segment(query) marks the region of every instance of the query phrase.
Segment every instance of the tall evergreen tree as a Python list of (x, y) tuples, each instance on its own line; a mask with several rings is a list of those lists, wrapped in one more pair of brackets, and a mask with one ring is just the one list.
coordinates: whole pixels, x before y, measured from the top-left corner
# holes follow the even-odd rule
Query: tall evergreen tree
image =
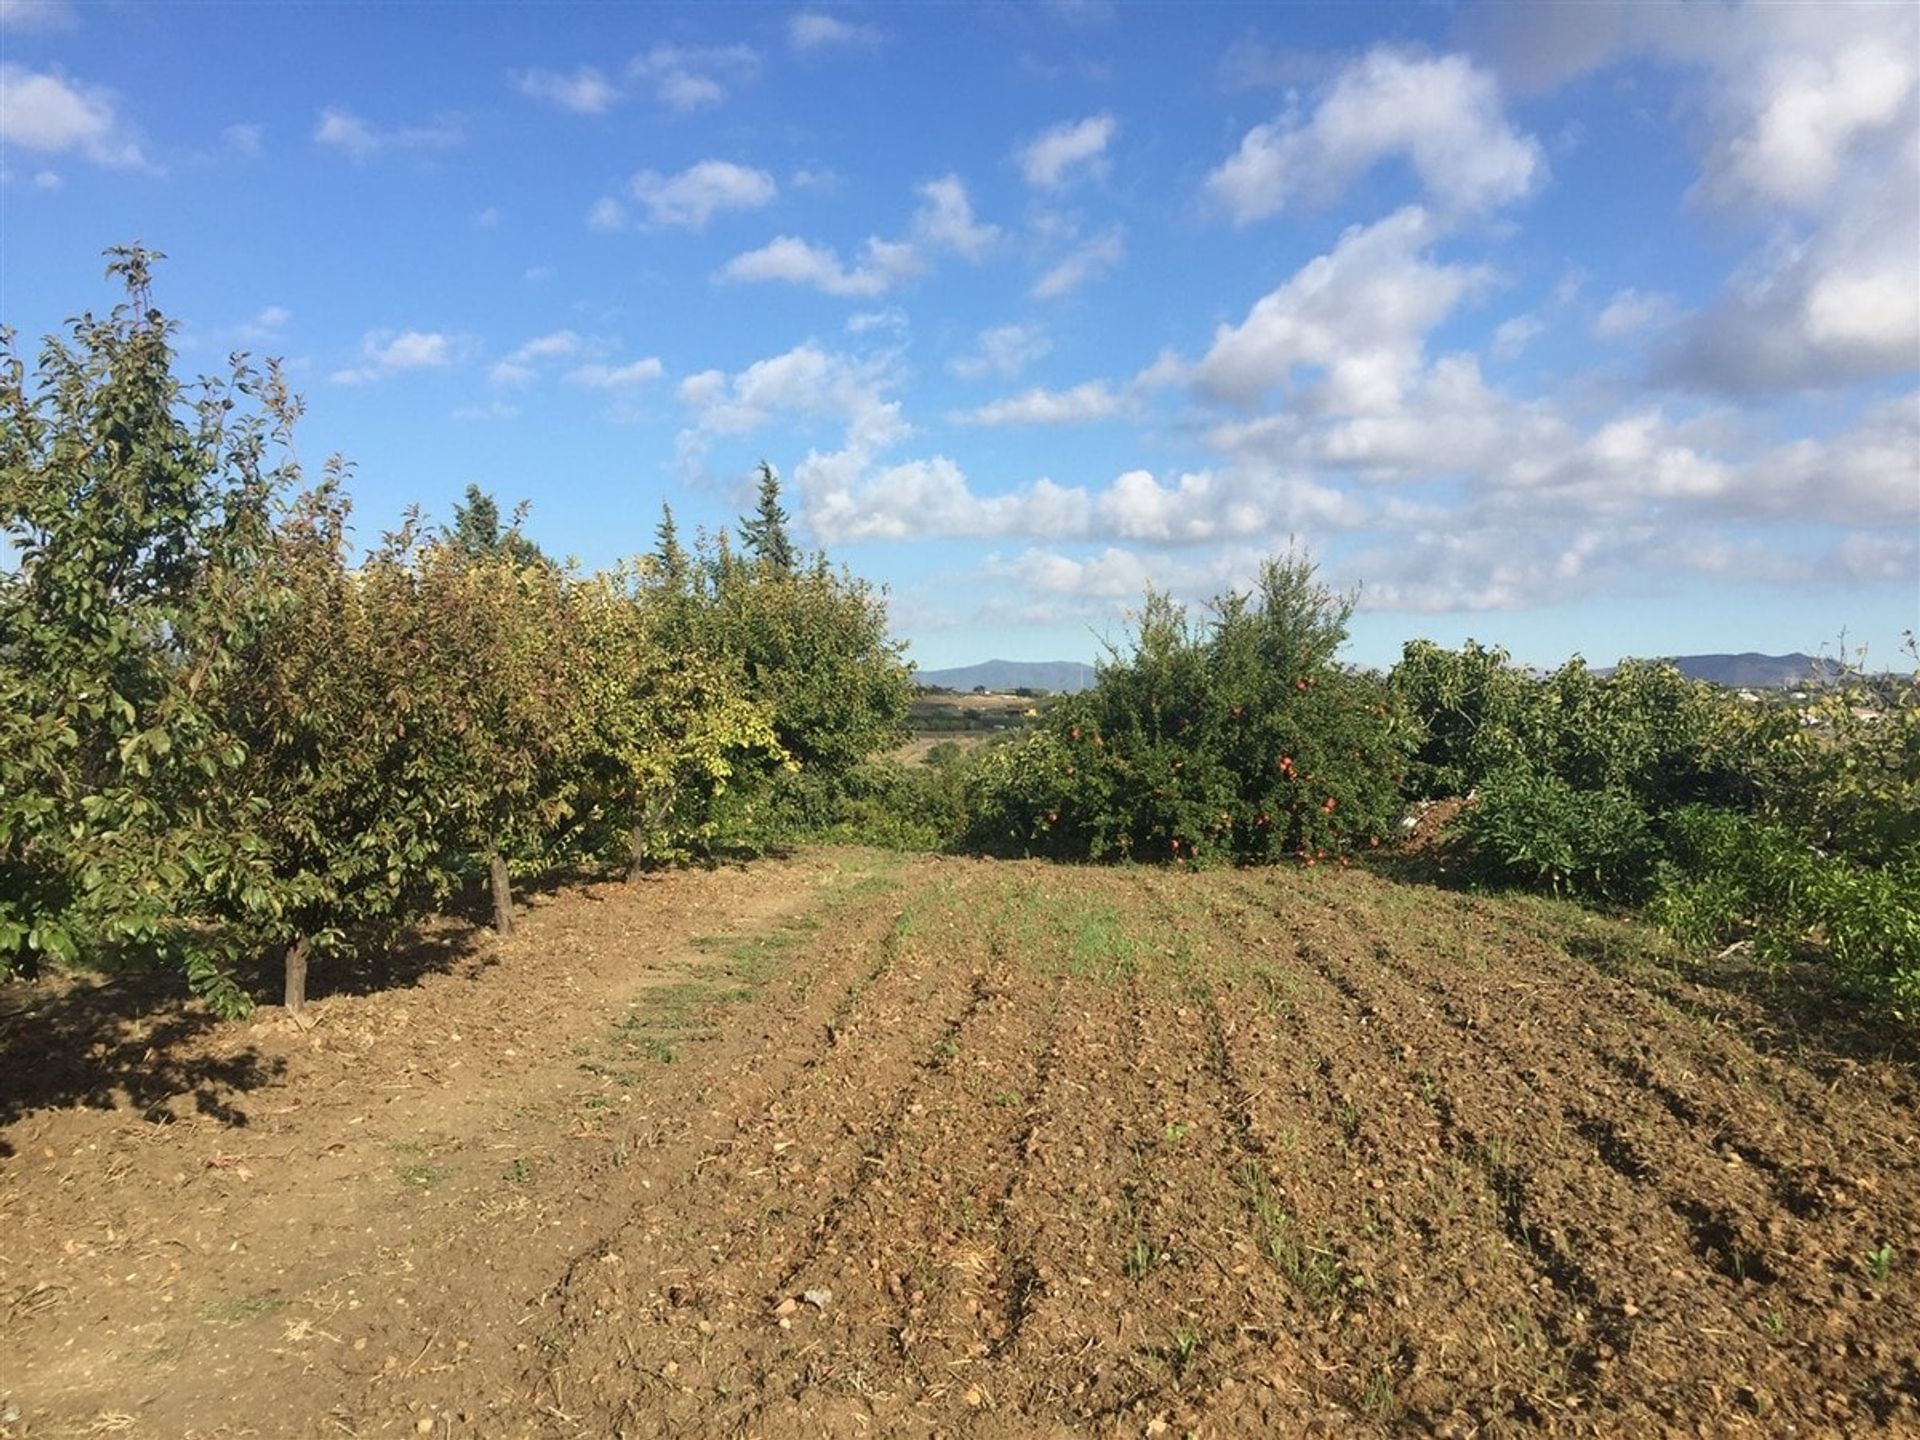
[(763, 460), (759, 466), (760, 479), (756, 512), (740, 519), (742, 541), (762, 565), (778, 574), (789, 575), (794, 571), (797, 556), (787, 532), (788, 515), (780, 503), (779, 478), (769, 463)]
[(663, 502), (661, 520), (656, 531), (656, 546), (654, 555), (667, 586), (676, 592), (684, 589), (688, 576), (688, 564), (686, 554), (677, 537), (677, 527), (669, 504)]
[(510, 526), (503, 529), (498, 505), (494, 498), (475, 484), (468, 484), (464, 501), (455, 505), (448, 542), (456, 552), (472, 559), (505, 554), (520, 566), (548, 562), (548, 558), (540, 548), (522, 534), (519, 527), (525, 504), (517, 511)]

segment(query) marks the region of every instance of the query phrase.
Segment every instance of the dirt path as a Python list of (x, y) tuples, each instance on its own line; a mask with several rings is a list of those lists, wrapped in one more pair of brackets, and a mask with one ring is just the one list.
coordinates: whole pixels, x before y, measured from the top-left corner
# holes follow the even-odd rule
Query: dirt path
[[(511, 946), (449, 942), (459, 962), (412, 987), (324, 1001), (316, 1028), (155, 1034), (146, 1019), (103, 1034), (95, 1057), (167, 1077), (177, 1092), (21, 1108), (0, 1133), (0, 1404), (18, 1408), (0, 1434), (651, 1436), (655, 1435), (1920, 1434), (1920, 1102), (1912, 1060), (1782, 1051), (1744, 1000), (1638, 960), (1641, 938), (1548, 907), (1496, 904), (1344, 872), (1179, 875), (825, 853), (793, 862), (565, 893), (536, 908)], [(34, 1015), (0, 1019), (8, 1065), (21, 1064)]]

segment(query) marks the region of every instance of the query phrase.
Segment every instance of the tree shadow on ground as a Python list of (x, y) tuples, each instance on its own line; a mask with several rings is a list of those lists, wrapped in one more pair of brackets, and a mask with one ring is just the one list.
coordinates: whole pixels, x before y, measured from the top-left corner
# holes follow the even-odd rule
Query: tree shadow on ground
[[(113, 1109), (126, 1104), (146, 1115), (186, 1099), (196, 1111), (230, 1126), (246, 1126), (248, 1116), (234, 1104), (236, 1097), (271, 1081), (283, 1072), (284, 1062), (262, 1056), (253, 1048), (215, 1053), (206, 1042), (224, 1023), (200, 1005), (183, 1006), (177, 977), (135, 973), (97, 981), (89, 977), (59, 977), (11, 986), (0, 992), (0, 1128), (41, 1109), (77, 1107)], [(12, 1155), (12, 1148), (0, 1138), (0, 1158)]]
[[(179, 973), (124, 956), (104, 962), (114, 967), (105, 973), (67, 972), (0, 986), (0, 1129), (42, 1109), (127, 1107), (147, 1115), (188, 1102), (194, 1110), (235, 1128), (249, 1123), (236, 1098), (283, 1075), (284, 1061), (218, 1043), (242, 1032), (186, 995)], [(472, 979), (500, 962), (491, 927), (491, 899), (483, 880), (458, 892), (441, 912), (391, 935), (363, 934), (350, 952), (315, 957), (308, 975), (308, 1002), (410, 989), (439, 974)], [(537, 910), (562, 890), (573, 889), (588, 899), (611, 878), (602, 870), (562, 869), (517, 884), (516, 908)], [(240, 980), (256, 1005), (277, 1012), (284, 995), (283, 959), (276, 952), (243, 969)], [(14, 1152), (0, 1139), (0, 1159)]]
[[(1920, 1080), (1920, 1025), (1894, 1015), (1884, 998), (1850, 984), (1814, 952), (1781, 964), (1757, 963), (1746, 946), (1734, 945), (1717, 952), (1680, 953), (1636, 912), (1619, 906), (1581, 906), (1592, 927), (1530, 927), (1536, 937), (1601, 970), (1658, 993), (1669, 1005), (1703, 1022), (1732, 1027), (1754, 1050), (1797, 1063), (1827, 1080), (1854, 1064), (1891, 1064)], [(1476, 883), (1465, 851), (1443, 846), (1420, 854), (1383, 857), (1368, 865), (1377, 874), (1401, 884), (1490, 899), (1537, 899), (1522, 892), (1507, 893)], [(1626, 934), (1630, 928), (1642, 937), (1637, 941)]]
[(1671, 1005), (1705, 1022), (1723, 1024), (1731, 1013), (1744, 1040), (1759, 1052), (1794, 1062), (1829, 1082), (1856, 1064), (1891, 1065), (1920, 1082), (1920, 1024), (1895, 1016), (1884, 998), (1847, 984), (1819, 959), (1802, 958), (1775, 965), (1758, 963), (1740, 948), (1686, 959), (1663, 995)]

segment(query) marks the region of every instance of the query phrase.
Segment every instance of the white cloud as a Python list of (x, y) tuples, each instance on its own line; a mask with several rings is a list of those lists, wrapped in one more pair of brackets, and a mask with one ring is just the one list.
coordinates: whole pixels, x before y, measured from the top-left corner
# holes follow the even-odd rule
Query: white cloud
[(793, 49), (804, 55), (831, 49), (876, 48), (882, 39), (880, 31), (872, 25), (845, 21), (819, 11), (801, 11), (791, 17), (788, 24), (788, 40)]
[(976, 351), (951, 362), (949, 369), (962, 378), (975, 379), (993, 376), (1009, 378), (1018, 374), (1029, 364), (1049, 353), (1052, 344), (1043, 327), (1036, 324), (1008, 324), (987, 329), (980, 332)]
[(1237, 152), (1209, 175), (1206, 189), (1213, 200), (1241, 225), (1278, 213), (1290, 203), (1327, 204), (1354, 179), (1385, 159), (1407, 160), (1436, 206), (1451, 212), (1479, 212), (1507, 204), (1528, 195), (1546, 173), (1545, 157), (1537, 141), (1516, 131), (1506, 119), (1497, 79), (1458, 54), (1427, 58), (1377, 48), (1344, 69), (1328, 88), (1309, 117), (1294, 112), (1247, 132)]
[(45, 190), (53, 190), (61, 188), (64, 182), (59, 174), (51, 170), (42, 170), (35, 173), (33, 177), (33, 182), (36, 187)]
[(1124, 233), (1118, 225), (1080, 245), (1046, 271), (1031, 288), (1029, 294), (1036, 299), (1052, 299), (1067, 295), (1085, 283), (1103, 277), (1117, 267), (1125, 258)]
[(376, 343), (370, 336), (366, 349), (368, 357), (383, 368), (394, 370), (441, 367), (451, 363), (455, 343), (450, 336), (439, 332), (404, 331)]
[(1474, 267), (1436, 263), (1426, 253), (1434, 228), (1420, 207), (1408, 207), (1373, 225), (1347, 229), (1332, 252), (1313, 259), (1281, 286), (1260, 299), (1239, 326), (1222, 325), (1196, 373), (1200, 386), (1213, 397), (1245, 402), (1290, 382), (1303, 366), (1324, 372), (1322, 403), (1340, 410), (1392, 406), (1420, 364), (1425, 336), (1486, 281), (1486, 272)]
[(848, 333), (858, 335), (880, 330), (889, 330), (903, 334), (910, 328), (909, 316), (899, 306), (887, 306), (880, 310), (859, 312), (848, 317), (844, 327)]
[(777, 196), (777, 186), (769, 173), (720, 160), (705, 160), (670, 178), (650, 170), (634, 175), (628, 185), (633, 198), (645, 206), (653, 224), (703, 230), (717, 212), (728, 211), (749, 211), (767, 206)]
[(573, 356), (580, 351), (582, 343), (580, 337), (571, 330), (560, 330), (531, 339), (490, 367), (489, 378), (494, 385), (516, 387), (531, 384), (539, 375), (541, 362)]
[(1177, 385), (1189, 383), (1192, 378), (1193, 367), (1184, 357), (1170, 347), (1163, 347), (1154, 360), (1140, 370), (1130, 383), (1131, 389), (1138, 393), (1145, 393)]
[(1025, 590), (1048, 595), (1137, 602), (1150, 586), (1164, 586), (1164, 571), (1151, 558), (1134, 551), (1110, 546), (1096, 553), (1079, 559), (1054, 550), (1030, 548), (1009, 561), (992, 556), (984, 568), (989, 577), (1010, 581)]
[(828, 166), (805, 166), (794, 171), (790, 178), (790, 184), (794, 189), (823, 194), (838, 193), (843, 183), (841, 176)]
[(604, 115), (620, 101), (620, 89), (591, 65), (582, 65), (570, 73), (548, 69), (530, 69), (512, 77), (516, 90), (531, 100), (545, 100), (549, 105), (572, 111), (578, 115)]
[(913, 219), (913, 232), (917, 240), (930, 247), (949, 249), (971, 261), (980, 261), (1002, 237), (998, 226), (976, 222), (965, 184), (952, 173), (917, 187), (922, 202)]
[(604, 113), (620, 100), (620, 92), (597, 68), (582, 66), (569, 73), (537, 68), (513, 75), (514, 85), (521, 94), (579, 114), (595, 115)]
[(1721, 499), (1724, 508), (1746, 515), (1889, 527), (1911, 539), (1920, 525), (1920, 391), (1883, 400), (1868, 407), (1852, 427), (1826, 439), (1801, 438), (1766, 448), (1741, 467), (1735, 483)]
[(720, 280), (742, 283), (782, 282), (807, 286), (836, 297), (868, 298), (881, 295), (924, 268), (912, 246), (868, 237), (862, 259), (852, 267), (845, 265), (831, 247), (817, 246), (797, 237), (782, 235), (758, 249), (734, 257), (717, 273)]
[(97, 165), (116, 168), (140, 168), (147, 164), (141, 149), (118, 118), (114, 95), (106, 89), (70, 80), (55, 72), (40, 73), (10, 62), (0, 63), (0, 146), (44, 154), (76, 154)]
[(1350, 528), (1364, 522), (1371, 512), (1335, 489), (1261, 465), (1236, 464), (1224, 470), (1183, 473), (1163, 483), (1146, 470), (1125, 471), (1104, 488), (1064, 486), (1046, 478), (996, 494), (979, 494), (959, 466), (943, 455), (875, 468), (871, 450), (851, 446), (836, 454), (811, 453), (795, 472), (810, 523), (823, 539), (992, 538), (1026, 536), (1049, 541), (1122, 540), (1179, 547), (1240, 543), (1263, 547), (1302, 527)]
[(1533, 312), (1526, 312), (1503, 321), (1493, 332), (1490, 349), (1495, 358), (1506, 360), (1517, 358), (1531, 341), (1544, 331), (1545, 323)]
[(673, 110), (688, 112), (722, 102), (730, 94), (730, 87), (750, 81), (757, 75), (762, 61), (759, 53), (746, 45), (714, 46), (684, 46), (659, 41), (647, 51), (631, 60), (628, 67), (629, 76), (652, 86), (656, 99)]
[(697, 436), (746, 435), (783, 415), (844, 421), (850, 436), (874, 449), (907, 435), (898, 402), (887, 398), (901, 379), (889, 357), (863, 358), (831, 353), (809, 342), (777, 356), (761, 360), (732, 375), (714, 369), (687, 376), (678, 387), (679, 399), (692, 412)]
[(1750, 118), (1724, 144), (1722, 181), (1768, 199), (1803, 207), (1817, 206), (1849, 167), (1852, 152), (1896, 124), (1913, 125), (1911, 100), (1916, 84), (1915, 48), (1911, 37), (1903, 48), (1862, 37), (1826, 54), (1802, 52), (1776, 60), (1760, 94), (1752, 97)]
[(1708, 137), (1704, 182), (1708, 190), (1725, 197), (1747, 195), (1810, 210), (1857, 168), (1863, 154), (1903, 141), (1915, 127), (1915, 86), (1920, 83), (1920, 11), (1909, 5), (1700, 5), (1650, 0), (1632, 5), (1485, 7), (1468, 17), (1469, 36), (1515, 84), (1543, 91), (1629, 58), (1644, 57), (1705, 73)]
[(628, 219), (626, 209), (617, 199), (610, 197), (601, 197), (590, 207), (586, 217), (586, 223), (590, 229), (606, 232), (614, 231), (624, 228)]
[(24, 31), (65, 29), (72, 28), (77, 22), (77, 14), (71, 0), (0, 0), (0, 28)]
[(453, 418), (464, 421), (504, 420), (517, 418), (522, 412), (520, 407), (495, 397), (484, 405), (470, 405), (458, 407), (453, 411)]
[(501, 212), (495, 206), (486, 206), (472, 213), (469, 217), (469, 222), (475, 229), (494, 229), (500, 224)]
[(230, 150), (237, 154), (251, 158), (261, 155), (264, 151), (265, 127), (257, 123), (237, 123), (225, 127), (222, 132), (222, 142)]
[(1767, 241), (1710, 303), (1677, 323), (1655, 352), (1655, 379), (1702, 390), (1736, 393), (1827, 388), (1874, 376), (1911, 373), (1920, 357), (1920, 272), (1914, 240), (1920, 188), (1920, 9), (1910, 5), (1685, 5), (1650, 2), (1632, 5), (1486, 7), (1467, 19), (1475, 41), (1516, 83), (1544, 89), (1633, 57), (1677, 66), (1686, 76), (1681, 103), (1700, 117), (1701, 173), (1695, 196), (1736, 218), (1758, 217), (1767, 223)]
[(378, 330), (368, 332), (363, 339), (362, 353), (366, 363), (361, 366), (336, 370), (327, 377), (334, 384), (361, 385), (407, 371), (447, 368), (469, 357), (473, 348), (472, 340), (444, 332), (408, 330), (403, 331)]
[(1062, 122), (1017, 148), (1015, 157), (1028, 184), (1040, 189), (1058, 189), (1082, 173), (1103, 174), (1106, 165), (1105, 152), (1118, 127), (1113, 117), (1105, 113), (1074, 122)]
[(934, 536), (969, 537), (1031, 534), (1072, 535), (1084, 533), (1090, 520), (1086, 494), (1042, 479), (1026, 489), (999, 496), (977, 496), (960, 468), (945, 455), (869, 470), (869, 450), (855, 446), (833, 455), (811, 452), (795, 470), (795, 481), (810, 528), (823, 540), (904, 539)]
[(464, 134), (456, 124), (444, 122), (429, 126), (405, 127), (382, 130), (344, 108), (330, 107), (323, 111), (314, 133), (314, 142), (344, 151), (356, 162), (363, 162), (382, 152), (394, 150), (426, 150), (450, 148), (463, 142)]
[(958, 413), (952, 418), (958, 423), (980, 426), (1065, 425), (1112, 418), (1125, 410), (1124, 400), (1104, 381), (1089, 381), (1060, 392), (1036, 388), (1016, 396), (992, 402), (973, 410)]
[(645, 357), (622, 365), (609, 365), (601, 363), (589, 363), (570, 371), (566, 377), (569, 382), (591, 388), (611, 390), (625, 389), (648, 383), (661, 378), (665, 372), (663, 362), (657, 357)]
[(285, 308), (277, 305), (269, 305), (260, 310), (251, 320), (236, 328), (240, 338), (257, 343), (273, 341), (281, 336), (292, 317), (291, 312)]
[(1665, 325), (1675, 316), (1678, 307), (1672, 296), (1660, 293), (1648, 293), (1628, 288), (1616, 292), (1594, 321), (1593, 332), (1596, 338), (1611, 341)]
[(728, 93), (725, 87), (713, 76), (697, 73), (674, 71), (661, 76), (656, 85), (657, 98), (670, 108), (685, 112), (720, 103)]
[(1584, 421), (1555, 399), (1518, 400), (1488, 386), (1470, 355), (1447, 355), (1405, 380), (1391, 400), (1336, 412), (1296, 406), (1251, 420), (1218, 424), (1204, 434), (1205, 443), (1241, 464), (1288, 475), (1344, 476), (1386, 487), (1454, 485), (1445, 498), (1415, 505), (1395, 498), (1401, 524), (1438, 513), (1464, 530), (1490, 527), (1511, 533), (1511, 545), (1524, 551), (1575, 524), (1646, 525), (1697, 535), (1709, 520), (1908, 527), (1920, 524), (1920, 394), (1869, 406), (1852, 426), (1827, 437), (1779, 442), (1761, 432), (1758, 417), (1726, 409), (1676, 416), (1657, 403)]
[(1808, 235), (1784, 234), (1737, 271), (1715, 299), (1680, 322), (1655, 360), (1657, 378), (1701, 389), (1734, 392), (1826, 388), (1873, 376), (1910, 373), (1920, 365), (1920, 264), (1916, 258), (1916, 216), (1920, 214), (1920, 132), (1918, 128), (1887, 167), (1864, 166), (1834, 191), (1827, 210)]

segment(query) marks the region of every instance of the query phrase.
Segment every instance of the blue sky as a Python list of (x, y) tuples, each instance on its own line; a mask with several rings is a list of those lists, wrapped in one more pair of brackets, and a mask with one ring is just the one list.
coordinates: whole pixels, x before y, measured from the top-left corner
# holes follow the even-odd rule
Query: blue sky
[(1384, 664), (1410, 636), (1502, 642), (1524, 659), (1832, 646), (1842, 631), (1888, 665), (1920, 611), (1920, 9), (1911, 5), (837, 5), (175, 4), (0, 0), (0, 317), (30, 348), (69, 313), (110, 304), (99, 252), (133, 240), (167, 252), (158, 287), (192, 371), (218, 371), (233, 348), (283, 356), (308, 405), (301, 456), (352, 459), (359, 531), (372, 536), (416, 499), (443, 518), (469, 482), (532, 505), (531, 533), (594, 567), (648, 546), (663, 498), (688, 530), (732, 523), (762, 456), (782, 473), (801, 537), (889, 587), (894, 626), (922, 665), (1092, 656), (1150, 583), (1197, 600), (1222, 591), (1295, 539), (1360, 598), (1350, 657)]

